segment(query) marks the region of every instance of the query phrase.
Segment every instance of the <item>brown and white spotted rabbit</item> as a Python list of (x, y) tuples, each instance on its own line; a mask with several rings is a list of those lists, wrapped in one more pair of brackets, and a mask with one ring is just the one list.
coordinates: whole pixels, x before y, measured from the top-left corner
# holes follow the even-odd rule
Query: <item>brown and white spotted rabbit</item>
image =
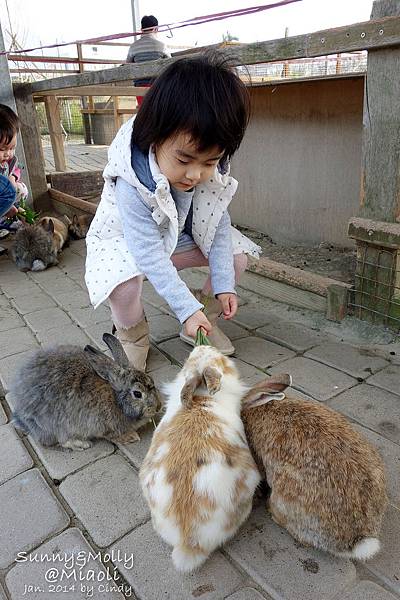
[(290, 375), (277, 375), (255, 385), (244, 397), (242, 415), (248, 442), (254, 457), (271, 490), (269, 509), (274, 520), (300, 542), (342, 557), (365, 560), (370, 558), (380, 550), (379, 534), (387, 500), (384, 465), (376, 449), (355, 430), (344, 417), (321, 403), (301, 399), (291, 394), (286, 397), (282, 392), (291, 382)]
[(165, 414), (156, 430), (148, 453), (140, 471), (140, 479), (143, 492), (151, 511), (153, 527), (162, 538), (173, 547), (172, 558), (175, 568), (180, 571), (191, 571), (201, 565), (214, 550), (232, 536), (250, 513), (254, 492), (260, 480), (260, 476), (245, 439), (243, 425), (240, 418), (241, 400), (244, 390), (233, 362), (211, 346), (199, 346), (194, 349), (175, 380), (166, 386), (167, 401)]

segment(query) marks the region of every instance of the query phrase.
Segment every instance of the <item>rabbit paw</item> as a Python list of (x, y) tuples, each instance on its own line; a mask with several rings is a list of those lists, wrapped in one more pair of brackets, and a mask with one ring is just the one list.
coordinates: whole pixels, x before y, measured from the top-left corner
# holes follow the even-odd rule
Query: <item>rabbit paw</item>
[(66, 441), (66, 442), (62, 444), (62, 447), (65, 448), (73, 450), (78, 450), (80, 451), (85, 450), (91, 447), (92, 446), (91, 442), (90, 442), (86, 440), (75, 439), (71, 439)]
[(140, 437), (136, 430), (132, 430), (134, 431), (125, 432), (127, 433), (123, 434), (117, 438), (112, 439), (113, 442), (119, 444), (123, 444), (123, 445), (140, 441)]

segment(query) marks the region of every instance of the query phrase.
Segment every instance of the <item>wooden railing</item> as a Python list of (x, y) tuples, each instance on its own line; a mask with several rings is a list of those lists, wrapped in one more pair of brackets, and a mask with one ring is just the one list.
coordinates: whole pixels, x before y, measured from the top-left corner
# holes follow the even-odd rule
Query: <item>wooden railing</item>
[[(97, 71), (86, 71), (58, 78), (48, 79), (27, 84), (14, 84), (18, 112), (21, 119), (27, 165), (31, 182), (33, 198), (39, 204), (47, 199), (47, 187), (42, 153), (38, 151), (40, 140), (35, 114), (34, 99), (46, 102), (48, 116), (50, 123), (52, 145), (57, 162), (56, 169), (65, 170), (65, 162), (57, 102), (57, 97), (78, 96), (89, 98), (96, 94), (107, 95), (115, 97), (144, 95), (145, 90), (132, 86), (132, 80), (155, 76), (164, 68), (182, 55), (168, 59), (136, 64), (131, 63), (108, 69)], [(315, 57), (361, 50), (377, 50), (400, 45), (400, 17), (394, 16), (312, 33), (304, 35), (248, 44), (227, 45), (221, 48), (220, 44), (212, 47), (217, 48), (236, 66)], [(89, 104), (86, 111), (92, 110)], [(118, 118), (118, 107), (115, 114)]]

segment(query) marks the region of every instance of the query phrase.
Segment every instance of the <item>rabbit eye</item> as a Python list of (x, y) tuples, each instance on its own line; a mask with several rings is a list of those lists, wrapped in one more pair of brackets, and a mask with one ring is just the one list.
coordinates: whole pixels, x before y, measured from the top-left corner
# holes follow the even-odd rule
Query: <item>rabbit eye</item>
[(134, 391), (133, 394), (134, 397), (138, 399), (142, 398), (142, 393), (139, 391)]

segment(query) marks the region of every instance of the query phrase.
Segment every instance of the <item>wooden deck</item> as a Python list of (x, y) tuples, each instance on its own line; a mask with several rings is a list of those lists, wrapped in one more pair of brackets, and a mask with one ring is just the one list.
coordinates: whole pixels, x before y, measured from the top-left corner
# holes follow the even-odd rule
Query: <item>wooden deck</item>
[[(103, 170), (107, 162), (107, 158), (108, 146), (98, 145), (72, 144), (65, 144), (65, 153), (68, 170), (77, 172), (82, 171), (92, 171)], [(43, 149), (46, 173), (55, 172), (55, 167), (52, 149), (50, 145), (45, 145)]]

